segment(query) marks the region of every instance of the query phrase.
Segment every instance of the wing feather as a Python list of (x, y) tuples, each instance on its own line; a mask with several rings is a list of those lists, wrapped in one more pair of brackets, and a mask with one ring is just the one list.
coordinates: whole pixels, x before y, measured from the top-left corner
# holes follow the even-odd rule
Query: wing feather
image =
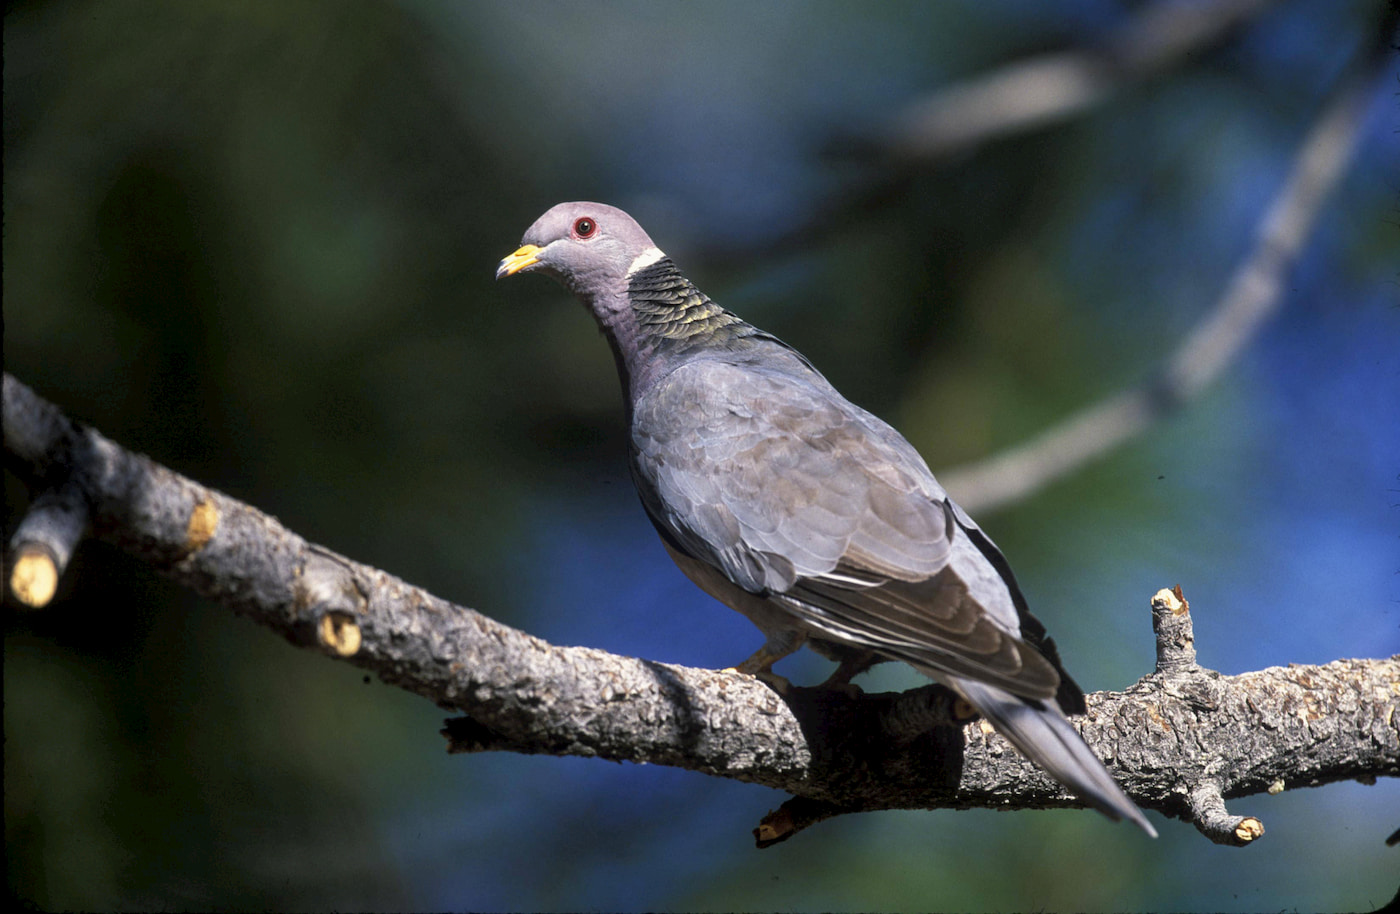
[(715, 358), (686, 362), (657, 383), (634, 407), (633, 470), (644, 505), (663, 535), (685, 554), (718, 568), (745, 592), (766, 597), (789, 611), (794, 627), (909, 663), (979, 680), (1033, 698), (1053, 697), (1060, 680), (1054, 666), (1020, 637), (1019, 616), (1009, 586), (973, 543), (956, 510), (914, 449), (888, 425), (845, 400), (819, 375)]

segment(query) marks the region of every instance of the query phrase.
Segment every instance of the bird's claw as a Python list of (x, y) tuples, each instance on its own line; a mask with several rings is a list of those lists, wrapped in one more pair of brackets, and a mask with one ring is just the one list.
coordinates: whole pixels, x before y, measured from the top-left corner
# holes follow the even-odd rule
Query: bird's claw
[(780, 696), (785, 697), (791, 694), (793, 687), (788, 679), (770, 670), (766, 670), (751, 674), (773, 690)]
[(735, 666), (726, 668), (721, 672), (750, 676), (757, 679), (767, 685), (781, 696), (788, 696), (793, 688), (789, 680), (767, 668), (747, 669), (748, 662)]

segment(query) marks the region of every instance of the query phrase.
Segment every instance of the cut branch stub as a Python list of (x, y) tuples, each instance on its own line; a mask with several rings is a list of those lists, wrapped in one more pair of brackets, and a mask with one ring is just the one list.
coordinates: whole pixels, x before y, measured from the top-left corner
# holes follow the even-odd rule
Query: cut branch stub
[(1151, 602), (1154, 630), (1156, 637), (1156, 673), (1169, 675), (1192, 672), (1198, 669), (1190, 607), (1178, 585), (1172, 589), (1162, 589), (1155, 594)]
[(1196, 828), (1214, 843), (1230, 846), (1242, 847), (1252, 843), (1264, 834), (1263, 822), (1253, 816), (1232, 816), (1226, 808), (1220, 786), (1217, 782), (1208, 780), (1200, 783), (1188, 796), (1192, 821)]
[(294, 590), (296, 606), (309, 616), (309, 621), (314, 622), (316, 642), (337, 657), (351, 657), (359, 651), (363, 637), (357, 618), (364, 615), (367, 607), (367, 600), (349, 564), (335, 554), (312, 545), (307, 549), (307, 557), (299, 570), (299, 576)]
[(80, 489), (70, 481), (37, 496), (9, 542), (10, 563), (6, 582), (12, 594), (21, 605), (30, 608), (42, 608), (52, 600), (60, 580), (78, 544), (86, 533), (89, 520), (89, 509)]

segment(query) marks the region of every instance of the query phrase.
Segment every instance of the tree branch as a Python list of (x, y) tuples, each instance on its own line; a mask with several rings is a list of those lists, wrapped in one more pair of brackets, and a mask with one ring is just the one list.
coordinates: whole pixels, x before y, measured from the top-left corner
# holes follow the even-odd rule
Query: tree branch
[[(1262, 219), (1253, 248), (1236, 269), (1219, 300), (1196, 325), (1148, 383), (1115, 394), (1072, 415), (1023, 444), (976, 463), (940, 474), (947, 489), (971, 512), (992, 510), (1028, 497), (1050, 483), (1107, 454), (1148, 429), (1202, 393), (1228, 367), (1278, 309), (1285, 276), (1298, 257), (1324, 203), (1341, 178), (1355, 148), (1368, 102), (1382, 81), (1388, 40), (1377, 40), (1336, 91), (1299, 147), (1290, 173)], [(1384, 39), (1391, 35), (1400, 6), (1394, 5), (1382, 28)]]
[[(7, 465), (36, 492), (78, 493), (95, 536), (118, 545), (176, 581), (304, 645), (347, 660), (467, 718), (448, 722), (451, 750), (567, 754), (663, 764), (780, 788), (795, 796), (756, 830), (762, 846), (838, 813), (892, 808), (1049, 808), (1081, 805), (982, 722), (956, 726), (950, 693), (934, 685), (908, 692), (866, 695), (798, 688), (783, 698), (752, 677), (623, 657), (592, 649), (554, 646), (304, 540), (255, 508), (192, 481), (79, 425), (8, 374), (4, 375), (4, 443)], [(1125, 691), (1090, 694), (1082, 734), (1137, 803), (1194, 823), (1213, 840), (1242, 844), (1263, 833), (1259, 820), (1229, 817), (1223, 798), (1342, 780), (1400, 775), (1400, 657), (1275, 668), (1228, 677), (1197, 666), (1186, 602), (1165, 591), (1153, 599), (1159, 648), (1158, 670)]]
[(940, 165), (987, 142), (999, 140), (1068, 119), (1217, 46), (1262, 14), (1276, 0), (1219, 0), (1210, 4), (1168, 2), (1153, 3), (1095, 46), (1032, 56), (931, 91), (907, 104), (872, 136), (837, 135), (826, 142), (828, 155), (868, 163), (871, 167), (864, 177), (853, 179), (806, 218), (760, 248), (745, 248), (745, 257), (759, 253), (766, 258), (790, 249), (806, 249), (822, 235), (844, 230), (853, 216), (870, 213), (903, 196), (912, 177), (920, 170)]
[(941, 160), (990, 140), (1040, 127), (1072, 116), (1219, 43), (1267, 9), (1275, 0), (1222, 0), (1209, 4), (1155, 2), (1108, 36), (1099, 46), (1034, 56), (945, 87), (910, 105), (892, 122), (878, 142), (886, 158), (897, 166)]

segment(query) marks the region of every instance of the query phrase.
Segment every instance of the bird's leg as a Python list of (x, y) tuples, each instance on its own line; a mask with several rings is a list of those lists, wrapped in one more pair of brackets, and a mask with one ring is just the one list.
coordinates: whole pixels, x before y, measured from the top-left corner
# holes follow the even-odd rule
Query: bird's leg
[(877, 662), (877, 656), (871, 651), (862, 651), (842, 657), (837, 669), (816, 688), (842, 691), (854, 698), (863, 694), (863, 690), (851, 681), (855, 676), (864, 672)]
[(761, 680), (781, 694), (787, 694), (792, 687), (786, 678), (772, 672), (771, 668), (774, 663), (801, 648), (806, 639), (805, 634), (792, 630), (782, 630), (768, 633), (767, 640), (755, 653), (732, 669), (737, 672), (753, 676)]
[(792, 630), (779, 630), (768, 634), (767, 640), (755, 653), (734, 668), (738, 672), (754, 675), (770, 672), (774, 663), (800, 649), (806, 640), (805, 634)]

